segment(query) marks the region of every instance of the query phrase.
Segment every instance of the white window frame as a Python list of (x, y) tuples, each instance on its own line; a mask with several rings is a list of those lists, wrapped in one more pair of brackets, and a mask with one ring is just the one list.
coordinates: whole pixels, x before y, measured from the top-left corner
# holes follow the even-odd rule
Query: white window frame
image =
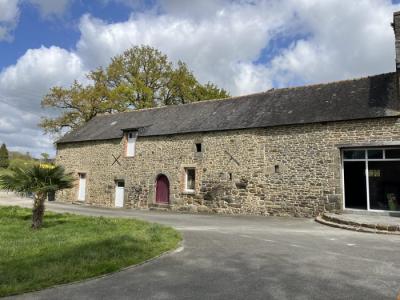
[(136, 152), (136, 148), (137, 132), (134, 132), (130, 131), (132, 132), (127, 132), (126, 137), (126, 157), (134, 157)]
[(193, 170), (194, 172), (194, 187), (196, 184), (196, 169), (194, 168), (188, 167), (184, 169), (185, 173), (184, 179), (184, 191), (187, 193), (195, 193), (195, 186), (194, 189), (188, 189), (188, 170)]
[[(383, 212), (381, 211), (388, 212), (399, 213), (400, 211), (381, 210), (375, 209), (371, 209), (370, 206), (369, 183), (369, 174), (368, 161), (400, 161), (400, 158), (392, 159), (386, 159), (386, 150), (400, 149), (400, 147), (361, 147), (359, 148), (345, 148), (341, 149), (341, 181), (342, 185), (343, 205), (343, 209), (346, 210), (373, 211), (371, 212)], [(362, 209), (346, 208), (345, 192), (344, 175), (344, 161), (360, 161), (365, 162), (365, 171), (366, 183), (367, 205), (367, 210)], [(364, 159), (344, 159), (344, 151), (364, 151)], [(378, 159), (368, 159), (368, 150), (382, 150), (383, 154), (382, 158)]]

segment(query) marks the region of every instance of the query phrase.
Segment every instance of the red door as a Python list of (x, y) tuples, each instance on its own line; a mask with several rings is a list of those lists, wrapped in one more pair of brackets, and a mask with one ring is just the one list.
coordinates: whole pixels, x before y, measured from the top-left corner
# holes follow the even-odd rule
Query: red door
[(156, 188), (156, 203), (167, 204), (169, 203), (169, 182), (168, 178), (164, 175), (160, 175), (157, 177)]

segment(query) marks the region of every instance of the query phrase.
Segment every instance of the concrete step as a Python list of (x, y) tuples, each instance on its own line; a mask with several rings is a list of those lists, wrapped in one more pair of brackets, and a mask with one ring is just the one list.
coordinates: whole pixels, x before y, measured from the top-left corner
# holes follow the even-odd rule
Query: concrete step
[(354, 215), (352, 216), (347, 214), (345, 215), (329, 213), (325, 213), (315, 218), (315, 220), (319, 223), (338, 228), (355, 231), (372, 233), (385, 234), (389, 234), (400, 235), (400, 220), (396, 217), (394, 220), (388, 219), (386, 223), (382, 222), (382, 218), (376, 218), (376, 222), (374, 222), (374, 216), (370, 216), (362, 218), (358, 215)]

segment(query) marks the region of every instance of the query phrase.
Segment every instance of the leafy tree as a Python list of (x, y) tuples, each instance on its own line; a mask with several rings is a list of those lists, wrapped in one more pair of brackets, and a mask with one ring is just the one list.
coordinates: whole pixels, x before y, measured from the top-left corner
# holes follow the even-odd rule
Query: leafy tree
[(47, 153), (41, 153), (42, 161), (44, 162), (48, 162), (49, 160), (49, 154)]
[(41, 228), (45, 209), (45, 201), (48, 193), (56, 192), (56, 191), (73, 187), (73, 178), (70, 173), (66, 174), (64, 168), (60, 166), (56, 166), (48, 164), (35, 164), (24, 168), (16, 168), (11, 170), (11, 172), (0, 175), (0, 188), (23, 194), (34, 193), (34, 201), (32, 213), (32, 223), (31, 228), (36, 229)]
[(61, 113), (58, 117), (42, 119), (40, 126), (48, 133), (57, 133), (67, 130), (77, 128), (98, 114), (120, 112), (144, 108), (175, 104), (181, 104), (218, 98), (224, 98), (229, 96), (228, 92), (212, 83), (200, 84), (184, 62), (179, 61), (176, 65), (169, 61), (167, 56), (163, 54), (158, 50), (148, 46), (138, 46), (127, 50), (122, 54), (114, 57), (106, 68), (99, 68), (90, 72), (87, 76), (91, 84), (84, 85), (76, 81), (68, 88), (58, 87), (53, 87), (42, 100), (42, 107), (56, 109)]
[(3, 143), (0, 147), (0, 168), (8, 168), (9, 164), (9, 154), (6, 145)]

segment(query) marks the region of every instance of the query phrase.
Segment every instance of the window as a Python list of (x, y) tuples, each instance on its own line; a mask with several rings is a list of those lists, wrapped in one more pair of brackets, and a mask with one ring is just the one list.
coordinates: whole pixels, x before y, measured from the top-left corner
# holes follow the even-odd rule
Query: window
[(137, 135), (136, 132), (129, 132), (127, 135), (127, 142), (126, 155), (127, 157), (131, 157), (135, 156), (135, 147)]
[(199, 152), (197, 153), (202, 152), (202, 144), (201, 143), (197, 143), (195, 144), (196, 148), (196, 152)]
[(399, 159), (400, 157), (400, 149), (388, 149), (386, 150), (385, 151), (386, 155), (386, 159)]
[(344, 159), (364, 159), (365, 157), (365, 150), (345, 150), (344, 152), (343, 150), (343, 155)]
[(188, 192), (195, 192), (195, 169), (193, 168), (188, 168), (186, 169), (185, 170), (185, 191)]
[(371, 149), (359, 149), (353, 150), (349, 149), (343, 151), (343, 172), (344, 198), (345, 208), (372, 210), (400, 211), (400, 148), (395, 148), (379, 149), (373, 148)]
[(383, 150), (368, 150), (368, 159), (382, 159), (383, 157)]

